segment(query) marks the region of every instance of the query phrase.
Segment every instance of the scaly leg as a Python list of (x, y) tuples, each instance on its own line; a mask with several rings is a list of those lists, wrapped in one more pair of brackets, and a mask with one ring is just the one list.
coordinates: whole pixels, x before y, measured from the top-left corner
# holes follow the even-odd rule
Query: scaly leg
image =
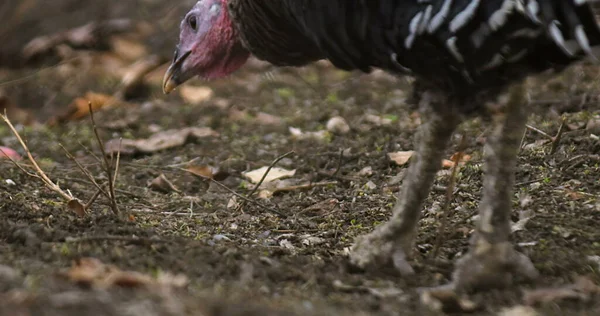
[(387, 266), (391, 264), (403, 275), (413, 274), (413, 270), (406, 260), (410, 254), (422, 205), (429, 193), (436, 174), (441, 167), (441, 161), (448, 142), (453, 132), (460, 121), (460, 116), (442, 94), (431, 91), (425, 91), (422, 96), (420, 102), (420, 108), (423, 115), (423, 123), (419, 128), (416, 141), (416, 153), (411, 159), (410, 165), (399, 196), (399, 200), (394, 209), (392, 217), (389, 221), (379, 226), (371, 233), (358, 238), (353, 247), (350, 257), (352, 264), (362, 268)]
[(537, 278), (538, 273), (528, 257), (514, 250), (509, 240), (511, 229), (510, 224), (512, 189), (513, 189), (519, 144), (524, 131), (527, 118), (525, 99), (525, 84), (518, 84), (510, 88), (510, 95), (503, 114), (496, 115), (492, 133), (488, 138), (484, 152), (485, 158), (485, 173), (483, 181), (483, 196), (479, 206), (480, 212), (480, 218), (468, 253), (462, 258), (458, 260), (453, 276), (453, 281), (450, 285), (457, 290), (472, 290), (478, 288), (483, 288), (503, 286), (511, 282), (513, 275), (519, 275), (529, 279)]

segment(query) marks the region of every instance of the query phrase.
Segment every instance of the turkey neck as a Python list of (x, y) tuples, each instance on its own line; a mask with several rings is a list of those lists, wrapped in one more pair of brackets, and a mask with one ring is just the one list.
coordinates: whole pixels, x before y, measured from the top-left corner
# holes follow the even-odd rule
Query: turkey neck
[(301, 66), (324, 58), (318, 48), (304, 30), (298, 19), (297, 13), (305, 1), (299, 0), (294, 1), (276, 0), (228, 0), (228, 7), (234, 24), (238, 32), (243, 45), (256, 57), (278, 66)]

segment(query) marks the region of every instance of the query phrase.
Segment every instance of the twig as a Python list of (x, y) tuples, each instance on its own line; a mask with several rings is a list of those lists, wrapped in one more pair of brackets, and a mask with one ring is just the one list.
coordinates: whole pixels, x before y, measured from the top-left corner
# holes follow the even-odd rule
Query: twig
[(294, 153), (295, 152), (291, 151), (289, 152), (284, 154), (278, 157), (269, 165), (267, 169), (264, 173), (262, 177), (252, 190), (248, 195), (248, 197), (251, 197), (258, 189), (262, 184), (266, 178), (272, 168), (280, 161), (284, 158)]
[(443, 240), (444, 239), (450, 211), (450, 206), (452, 199), (453, 193), (457, 183), (457, 175), (460, 168), (460, 163), (464, 155), (464, 151), (466, 146), (465, 136), (462, 136), (461, 140), (457, 154), (455, 163), (452, 169), (452, 171), (447, 188), (444, 203), (442, 207), (442, 217), (440, 221), (440, 225), (438, 229), (438, 233), (432, 250), (429, 258), (434, 258), (436, 257)]
[(97, 189), (98, 191), (108, 198), (110, 198), (109, 194), (97, 183), (95, 179), (89, 171), (66, 149), (63, 145), (59, 143), (59, 147), (61, 147), (65, 153), (67, 157), (68, 158), (74, 162), (80, 170)]
[(164, 243), (172, 242), (171, 240), (167, 240), (147, 238), (132, 237), (120, 236), (113, 236), (107, 235), (109, 236), (97, 236), (75, 237), (67, 237), (64, 242), (73, 243), (77, 243), (93, 241), (119, 241), (131, 243), (136, 244)]
[(209, 181), (215, 184), (229, 192), (235, 196), (245, 201), (255, 205), (262, 208), (283, 218), (287, 218), (287, 215), (279, 211), (272, 208), (266, 206), (254, 200), (236, 192), (225, 185), (209, 177), (204, 176), (193, 172), (186, 169), (180, 168), (179, 170), (187, 172), (193, 175)]
[(99, 188), (96, 192), (84, 206), (84, 209), (88, 210), (91, 206), (102, 192), (101, 188), (100, 190)]
[(343, 149), (341, 149), (340, 152), (338, 161), (338, 165), (337, 165), (336, 169), (331, 176), (334, 177), (335, 177), (341, 168), (343, 160)]
[(591, 160), (595, 162), (600, 162), (600, 155), (586, 154), (582, 155), (578, 155), (568, 159), (567, 160), (560, 163), (561, 165), (569, 163), (570, 165), (563, 170), (568, 171), (569, 171), (579, 166), (580, 165), (587, 159)]
[[(270, 164), (260, 180), (255, 186), (251, 192), (247, 195), (247, 198), (250, 198), (258, 189), (262, 184), (270, 171), (276, 164), (284, 158), (295, 153), (292, 151), (290, 151), (278, 157)], [(247, 201), (245, 198), (244, 201), (237, 206), (235, 211), (238, 212), (245, 206), (245, 201)]]
[(0, 116), (7, 124), (12, 132), (16, 137), (19, 142), (26, 153), (36, 172), (37, 177), (41, 179), (48, 187), (54, 191), (59, 194), (64, 198), (69, 201), (73, 199), (73, 197), (65, 192), (61, 189), (51, 180), (47, 176), (42, 170), (37, 163), (30, 151), (28, 147), (23, 140), (20, 135), (10, 121), (6, 115), (0, 115)]
[(308, 189), (313, 189), (311, 188), (326, 186), (339, 184), (338, 183), (337, 181), (324, 181), (326, 182), (321, 182), (311, 183), (286, 187), (274, 189), (273, 193), (294, 191)]
[(523, 146), (525, 142), (528, 130), (529, 129), (525, 129), (523, 133), (523, 134), (519, 147), (519, 153), (523, 148)]
[(14, 161), (10, 156), (6, 155), (17, 167), (28, 175), (40, 179), (47, 187), (55, 192), (65, 199), (67, 202), (68, 207), (78, 213), (78, 215), (83, 216), (85, 211), (84, 207), (79, 200), (63, 190), (49, 178), (37, 163), (27, 145), (6, 115), (6, 112), (4, 115), (0, 114), (0, 118), (5, 121), (11, 131), (15, 136), (25, 151), (30, 162), (35, 170), (35, 174), (29, 172), (25, 170)]
[(554, 137), (539, 129), (535, 127), (530, 125), (526, 125), (526, 128), (530, 130), (534, 131), (542, 135), (552, 141), (554, 140)]
[[(91, 102), (88, 102), (88, 106), (93, 130), (101, 152), (102, 154), (102, 160), (104, 163), (104, 170), (107, 175), (108, 183), (108, 190), (111, 208), (111, 209), (115, 215), (119, 215), (119, 209), (116, 200), (115, 188), (114, 186), (115, 182), (114, 181), (116, 177), (114, 173), (116, 173), (116, 167), (114, 171), (113, 167), (112, 158), (109, 163), (105, 150), (104, 143), (101, 138), (99, 134), (97, 126), (95, 120)], [(120, 150), (117, 152), (120, 153)]]
[(515, 184), (515, 187), (519, 187), (535, 183), (540, 182), (544, 180), (544, 178), (539, 178), (541, 179), (536, 179), (522, 182), (518, 183)]
[(566, 125), (566, 119), (567, 118), (563, 117), (561, 124), (557, 133), (556, 136), (553, 137), (552, 144), (550, 152), (550, 155), (553, 155), (556, 151), (558, 148), (558, 146), (563, 134), (565, 125)]

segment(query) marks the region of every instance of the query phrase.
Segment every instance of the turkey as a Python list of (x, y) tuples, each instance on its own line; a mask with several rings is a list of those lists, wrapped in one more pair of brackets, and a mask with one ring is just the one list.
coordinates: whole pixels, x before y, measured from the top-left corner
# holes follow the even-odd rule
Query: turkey
[[(600, 42), (600, 31), (592, 9), (592, 0), (277, 0), (266, 1), (246, 0), (199, 0), (181, 23), (180, 36), (172, 64), (164, 76), (163, 88), (166, 94), (194, 76), (211, 79), (223, 77), (242, 67), (251, 55), (279, 66), (301, 66), (324, 58), (340, 69), (368, 71), (377, 68), (399, 75), (408, 75), (415, 78), (414, 88), (423, 122), (417, 131), (416, 148), (391, 219), (355, 241), (350, 257), (352, 264), (361, 268), (391, 266), (404, 275), (415, 273), (409, 263), (421, 207), (429, 193), (445, 149), (455, 128), (467, 118), (476, 115), (487, 116), (493, 124), (484, 149), (484, 165), (483, 195), (479, 205), (480, 216), (467, 253), (457, 261), (450, 286), (458, 290), (501, 285), (515, 276), (533, 279), (539, 274), (528, 257), (514, 249), (510, 241), (511, 198), (519, 144), (525, 128), (528, 110), (524, 101), (525, 89), (522, 81), (529, 75), (546, 71), (559, 71), (586, 57), (596, 60), (595, 52)], [(508, 95), (504, 102), (498, 101), (500, 95)]]

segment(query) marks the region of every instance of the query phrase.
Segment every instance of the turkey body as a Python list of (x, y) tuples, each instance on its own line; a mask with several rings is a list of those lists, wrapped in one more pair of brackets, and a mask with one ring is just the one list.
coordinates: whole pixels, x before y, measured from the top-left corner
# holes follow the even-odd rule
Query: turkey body
[[(520, 142), (526, 127), (525, 85), (518, 82), (526, 76), (548, 70), (561, 70), (586, 56), (596, 59), (594, 52), (600, 43), (600, 32), (589, 0), (263, 0), (227, 0), (228, 8), (242, 45), (256, 57), (281, 66), (300, 66), (321, 59), (327, 59), (340, 69), (369, 71), (376, 67), (395, 74), (415, 76), (422, 121), (416, 136), (415, 154), (411, 159), (398, 199), (389, 221), (380, 225), (368, 234), (357, 238), (350, 254), (350, 262), (361, 268), (392, 266), (403, 275), (415, 273), (408, 261), (411, 256), (421, 209), (430, 191), (452, 133), (467, 115), (488, 113), (491, 118), (484, 153), (484, 170), (482, 198), (479, 204), (479, 219), (471, 240), (469, 251), (457, 260), (451, 284), (454, 289), (463, 290), (483, 287), (504, 286), (516, 274), (530, 280), (538, 277), (538, 272), (526, 255), (515, 250), (510, 241), (511, 227), (511, 201)], [(504, 91), (509, 96), (500, 108), (487, 112), (487, 104)]]
[(273, 1), (229, 0), (229, 8), (244, 45), (256, 57), (280, 66), (299, 66), (321, 59), (328, 59), (338, 68), (349, 70), (358, 69), (367, 72), (376, 67), (397, 74), (414, 76), (423, 84), (442, 90), (455, 97), (466, 99), (481, 92), (495, 91), (528, 75), (550, 69), (560, 70), (591, 52), (592, 48), (600, 43), (600, 33), (593, 13), (587, 1), (567, 0), (328, 0), (283, 0)]

